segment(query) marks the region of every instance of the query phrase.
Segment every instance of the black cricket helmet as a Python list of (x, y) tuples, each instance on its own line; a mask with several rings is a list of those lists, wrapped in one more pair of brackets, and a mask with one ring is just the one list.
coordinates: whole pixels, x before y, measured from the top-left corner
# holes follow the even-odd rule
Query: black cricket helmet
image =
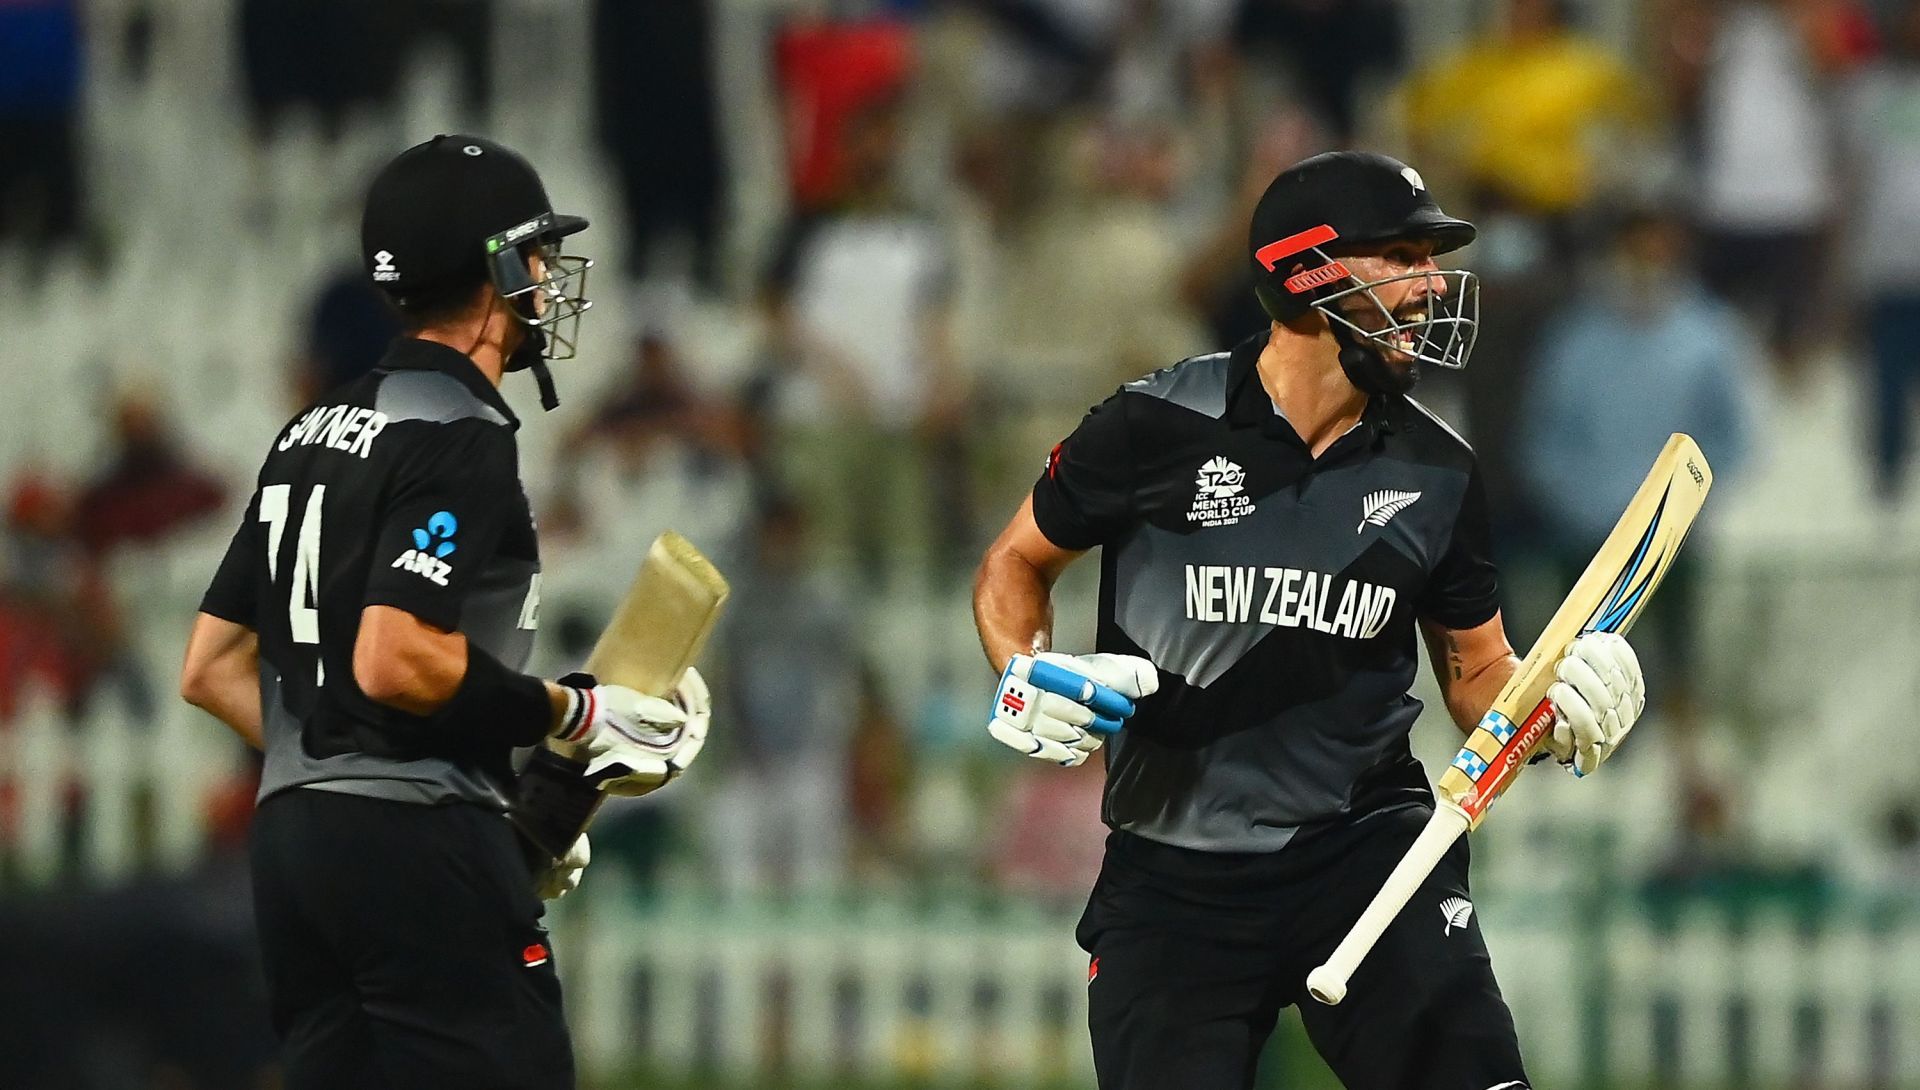
[[(1356, 277), (1338, 257), (1361, 247), (1400, 240), (1431, 239), (1436, 255), (1459, 249), (1475, 239), (1474, 225), (1443, 213), (1417, 171), (1394, 158), (1369, 152), (1335, 151), (1305, 159), (1281, 172), (1262, 195), (1251, 221), (1250, 248), (1256, 276), (1256, 293), (1265, 311), (1277, 322), (1290, 322), (1315, 309), (1322, 313), (1344, 345), (1405, 353), (1417, 363), (1463, 368), (1476, 337), (1478, 314), (1478, 280), (1466, 270), (1412, 272), (1367, 282)], [(1374, 292), (1384, 284), (1417, 279), (1442, 282), (1420, 317), (1402, 320)], [(1355, 299), (1378, 308), (1382, 328), (1367, 329), (1349, 317)]]
[[(525, 338), (507, 363), (508, 370), (533, 369), (544, 406), (550, 409), (558, 404), (546, 363), (576, 356), (579, 319), (592, 304), (584, 295), (591, 259), (561, 253), (562, 239), (588, 227), (587, 219), (555, 212), (538, 173), (524, 157), (490, 139), (462, 134), (440, 135), (404, 151), (381, 170), (370, 187), (362, 223), (362, 256), (366, 273), (404, 312), (462, 296), (481, 284), (491, 283), (509, 305), (508, 310), (525, 328)], [(532, 265), (537, 256), (542, 270), (536, 279)]]

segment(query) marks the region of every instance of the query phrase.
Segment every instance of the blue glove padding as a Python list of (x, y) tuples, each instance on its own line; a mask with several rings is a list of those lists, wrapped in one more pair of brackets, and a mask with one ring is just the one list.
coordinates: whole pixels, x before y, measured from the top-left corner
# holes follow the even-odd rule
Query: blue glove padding
[(1037, 656), (1015, 655), (1002, 675), (989, 731), (997, 740), (1025, 754), (1071, 767), (1079, 764), (1101, 745), (1103, 736), (1118, 731), (1136, 710), (1135, 700), (1157, 690), (1157, 670), (1144, 658), (1103, 654), (1081, 656), (1046, 653)]
[(1019, 663), (1030, 664), (1026, 679), (1038, 689), (1066, 697), (1093, 710), (1096, 714), (1091, 728), (1105, 735), (1117, 732), (1123, 725), (1121, 721), (1134, 714), (1135, 705), (1133, 701), (1114, 689), (1067, 668), (1046, 661), (1017, 656), (1009, 665), (1009, 672)]

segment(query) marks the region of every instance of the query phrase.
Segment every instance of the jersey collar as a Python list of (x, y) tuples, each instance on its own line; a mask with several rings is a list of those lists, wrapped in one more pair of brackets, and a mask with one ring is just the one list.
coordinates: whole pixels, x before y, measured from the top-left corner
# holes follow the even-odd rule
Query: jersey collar
[[(1227, 377), (1228, 391), (1226, 417), (1230, 425), (1258, 427), (1269, 437), (1287, 439), (1304, 448), (1304, 442), (1274, 404), (1259, 381), (1256, 364), (1268, 338), (1265, 330), (1242, 341), (1231, 350)], [(1395, 430), (1390, 403), (1399, 399), (1385, 395), (1370, 396), (1355, 431), (1362, 431), (1369, 446)]]
[(414, 337), (401, 337), (394, 342), (379, 365), (383, 370), (429, 370), (446, 374), (459, 381), (480, 400), (502, 414), (511, 428), (517, 430), (521, 423), (497, 389), (466, 355), (448, 346)]

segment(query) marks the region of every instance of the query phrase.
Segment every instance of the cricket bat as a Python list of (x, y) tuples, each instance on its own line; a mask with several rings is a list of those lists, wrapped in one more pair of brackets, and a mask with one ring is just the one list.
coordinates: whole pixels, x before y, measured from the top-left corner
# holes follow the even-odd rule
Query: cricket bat
[(1712, 482), (1712, 471), (1691, 437), (1676, 433), (1670, 437), (1650, 472), (1578, 581), (1438, 782), (1435, 814), (1331, 956), (1307, 976), (1307, 990), (1317, 1000), (1330, 1006), (1343, 1000), (1352, 973), (1458, 837), (1477, 827), (1553, 726), (1554, 713), (1547, 697), (1557, 663), (1574, 637), (1586, 632), (1625, 632), (1631, 627), (1672, 564), (1696, 518)]
[[(728, 583), (718, 569), (683, 536), (669, 529), (652, 543), (630, 586), (590, 654), (585, 667), (599, 682), (623, 685), (654, 696), (670, 696), (700, 654), (719, 619), (729, 593)], [(549, 739), (544, 749), (536, 752), (520, 778), (521, 795), (513, 811), (514, 822), (537, 849), (557, 860), (592, 821), (608, 792), (584, 777), (585, 760), (580, 746)]]

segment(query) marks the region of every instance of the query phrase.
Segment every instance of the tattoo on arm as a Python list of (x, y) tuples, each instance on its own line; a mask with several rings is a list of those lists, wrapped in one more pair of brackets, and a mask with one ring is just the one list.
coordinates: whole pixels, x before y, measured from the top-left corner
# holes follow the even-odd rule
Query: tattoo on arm
[(1463, 658), (1457, 637), (1450, 632), (1445, 635), (1447, 650), (1447, 656), (1452, 678), (1459, 681), (1463, 675)]

